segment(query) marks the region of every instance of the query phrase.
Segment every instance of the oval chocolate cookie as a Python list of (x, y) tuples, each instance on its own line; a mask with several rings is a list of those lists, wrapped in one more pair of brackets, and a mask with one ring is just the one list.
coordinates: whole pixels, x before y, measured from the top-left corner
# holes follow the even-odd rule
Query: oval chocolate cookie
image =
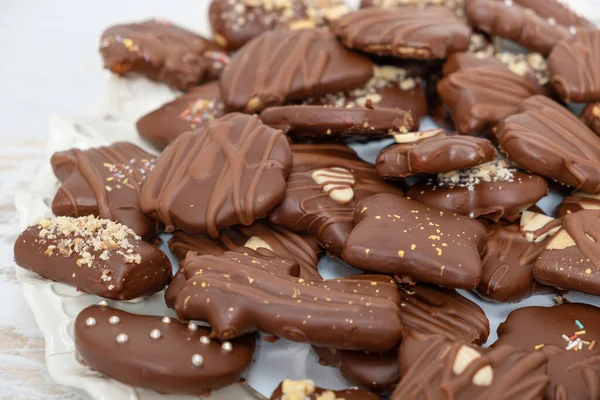
[(361, 0), (360, 4), (360, 8), (364, 8), (377, 7), (382, 8), (405, 7), (413, 7), (418, 9), (435, 6), (442, 6), (454, 12), (458, 18), (464, 18), (464, 0)]
[(208, 338), (210, 330), (192, 323), (183, 324), (176, 320), (166, 317), (133, 314), (106, 306), (90, 306), (79, 313), (74, 323), (75, 345), (80, 356), (89, 367), (118, 381), (131, 386), (152, 389), (164, 394), (171, 393), (199, 394), (208, 390), (220, 388), (237, 382), (253, 360), (255, 340), (252, 334), (221, 343)]
[(266, 32), (251, 41), (233, 56), (231, 62), (224, 71), (220, 82), (224, 101), (229, 110), (257, 113), (268, 107), (330, 93), (354, 89), (363, 86), (373, 75), (372, 62), (364, 56), (347, 50), (338, 42), (333, 34), (327, 29), (302, 29), (294, 31), (283, 31), (279, 30)]
[(197, 131), (184, 133), (163, 152), (157, 161), (156, 166), (143, 188), (140, 197), (141, 208), (152, 217), (164, 223), (168, 232), (173, 231), (176, 227), (190, 233), (207, 233), (214, 237), (218, 237), (218, 230), (236, 224), (250, 225), (256, 220), (264, 216), (283, 198), (285, 191), (285, 181), (291, 169), (292, 155), (289, 144), (283, 133), (263, 125), (257, 117), (234, 113), (208, 123)]
[(45, 278), (71, 285), (84, 292), (108, 298), (120, 300), (129, 300), (155, 293), (163, 289), (171, 281), (172, 269), (168, 257), (155, 246), (145, 242), (128, 227), (111, 221), (90, 216), (76, 218), (62, 217), (42, 219), (22, 232), (15, 242), (14, 255), (16, 264)]

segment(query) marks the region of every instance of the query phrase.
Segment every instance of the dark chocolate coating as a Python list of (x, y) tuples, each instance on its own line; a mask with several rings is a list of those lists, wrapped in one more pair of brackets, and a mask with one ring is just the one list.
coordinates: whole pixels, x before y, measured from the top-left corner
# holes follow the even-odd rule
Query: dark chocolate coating
[(390, 278), (376, 275), (363, 277), (355, 280), (343, 279), (307, 281), (297, 277), (298, 267), (296, 263), (276, 256), (267, 249), (259, 248), (255, 251), (248, 248), (242, 248), (217, 256), (195, 256), (191, 252), (181, 266), (187, 279), (175, 302), (175, 310), (181, 319), (206, 321), (212, 326), (211, 337), (223, 340), (258, 330), (297, 342), (304, 342), (325, 347), (382, 352), (398, 346), (402, 333), (402, 324), (400, 318), (398, 289)]
[[(333, 394), (333, 398), (327, 397), (324, 399), (340, 400), (338, 399), (349, 400), (377, 400), (380, 398), (376, 394), (363, 390), (358, 389), (336, 390), (330, 390), (318, 387), (316, 387), (313, 393), (305, 395), (302, 398), (306, 400), (321, 400), (324, 393), (328, 392)], [(282, 387), (284, 383), (282, 382), (271, 395), (270, 400), (286, 400), (291, 397), (285, 397), (283, 391)], [(295, 397), (292, 399), (301, 398), (299, 397)]]
[(548, 55), (554, 46), (560, 41), (570, 36), (569, 28), (558, 24), (552, 24), (547, 20), (538, 15), (530, 9), (526, 9), (515, 2), (510, 2), (490, 0), (466, 0), (465, 9), (468, 21), (476, 28), (491, 35), (496, 35), (513, 41), (532, 51), (538, 52), (544, 55)]
[(162, 150), (170, 143), (183, 133), (196, 128), (209, 121), (222, 117), (225, 113), (225, 106), (221, 99), (219, 82), (211, 82), (201, 86), (194, 87), (187, 93), (143, 116), (137, 121), (136, 126), (139, 135), (152, 144), (155, 148)]
[(407, 132), (417, 128), (419, 121), (414, 119), (411, 113), (405, 110), (389, 108), (367, 108), (355, 107), (349, 108), (309, 105), (288, 105), (279, 107), (271, 107), (261, 112), (260, 118), (265, 124), (277, 129), (285, 130), (286, 134), (295, 139), (304, 140), (328, 141), (345, 139), (360, 140), (374, 140), (388, 137), (399, 132)]
[(532, 269), (535, 262), (545, 247), (545, 242), (536, 243), (528, 241), (525, 236), (520, 230), (519, 224), (508, 224), (500, 222), (487, 227), (488, 238), (486, 246), (482, 256), (482, 271), (481, 280), (476, 290), (482, 297), (500, 302), (516, 302), (529, 297), (545, 287), (534, 279)]
[(580, 115), (581, 120), (593, 131), (598, 135), (600, 135), (600, 101), (596, 101), (588, 104), (582, 111)]
[(172, 274), (172, 268), (168, 257), (155, 246), (144, 241), (127, 227), (91, 216), (77, 218), (61, 217), (53, 219), (42, 220), (23, 231), (14, 243), (14, 255), (16, 264), (47, 279), (71, 285), (84, 292), (115, 300), (130, 300), (155, 293), (163, 289), (170, 281)]
[(562, 229), (552, 237), (536, 262), (533, 269), (534, 276), (539, 282), (562, 289), (573, 290), (595, 295), (600, 295), (600, 239), (600, 210), (585, 210), (565, 215), (562, 219)]
[(400, 371), (403, 378), (391, 396), (391, 400), (419, 399), (430, 400), (438, 399), (477, 400), (489, 399), (500, 400), (542, 400), (545, 389), (549, 381), (546, 368), (547, 356), (542, 352), (526, 351), (510, 346), (500, 346), (493, 348), (483, 348), (458, 341), (451, 341), (441, 335), (429, 335), (413, 332), (403, 340), (399, 353)]
[(156, 158), (133, 144), (124, 142), (118, 142), (109, 146), (83, 150), (75, 149), (54, 153), (51, 159), (51, 164), (54, 172), (61, 184), (52, 202), (52, 210), (55, 215), (75, 217), (91, 215), (121, 223), (132, 229), (146, 240), (150, 239), (159, 231), (158, 223), (145, 215), (140, 208), (139, 199), (141, 188), (155, 165)]
[(492, 161), (496, 159), (497, 153), (491, 142), (486, 139), (464, 136), (449, 136), (442, 134), (409, 143), (395, 144), (382, 151), (376, 161), (376, 167), (379, 174), (385, 179), (403, 178), (418, 175), (442, 173), (471, 167)]
[(565, 108), (545, 96), (533, 96), (522, 103), (518, 108), (517, 113), (501, 121), (494, 130), (502, 152), (515, 162), (525, 169), (590, 193), (600, 192), (600, 138)]
[(473, 218), (482, 217), (496, 221), (502, 218), (511, 221), (517, 220), (520, 216), (521, 212), (527, 209), (548, 194), (548, 187), (545, 179), (539, 176), (520, 171), (512, 172), (512, 178), (508, 180), (499, 179), (491, 182), (482, 181), (472, 186), (447, 186), (436, 180), (412, 186), (406, 194), (407, 197), (439, 209), (453, 212)]
[[(566, 303), (553, 307), (525, 307), (512, 311), (498, 329), (499, 340), (494, 343), (494, 347), (508, 345), (532, 351), (538, 345), (538, 353), (544, 353), (548, 355), (548, 373), (550, 380), (544, 398), (550, 400), (572, 400), (595, 399), (600, 398), (600, 378), (597, 373), (600, 359), (600, 349), (597, 345), (600, 340), (600, 309), (589, 304)], [(582, 344), (582, 349), (578, 351), (566, 349), (574, 333), (582, 331), (586, 333), (577, 335), (581, 339), (591, 344)], [(581, 322), (582, 329), (575, 321)], [(593, 341), (595, 343), (590, 351), (590, 346)], [(568, 336), (567, 341), (562, 336)]]
[[(359, 159), (352, 149), (343, 145), (308, 145), (292, 145), (294, 157), (292, 172), (288, 179), (284, 200), (268, 215), (272, 223), (283, 226), (293, 231), (300, 232), (310, 235), (332, 255), (340, 256), (348, 234), (353, 227), (355, 206), (362, 199), (377, 193), (393, 193), (401, 195), (402, 191), (382, 181), (373, 166)], [(347, 202), (334, 199), (337, 189), (348, 189), (352, 191), (353, 197)], [(317, 183), (312, 176), (316, 173), (327, 177), (331, 172), (335, 173), (322, 184)], [(332, 184), (333, 188), (324, 189), (327, 184)]]
[(579, 32), (575, 35), (557, 44), (552, 50), (548, 59), (548, 67), (551, 77), (552, 86), (565, 102), (583, 102), (600, 100), (600, 50), (600, 30), (591, 30)]
[(516, 3), (535, 12), (539, 16), (548, 20), (553, 20), (558, 24), (568, 27), (574, 26), (578, 28), (589, 29), (595, 29), (597, 28), (595, 24), (574, 12), (568, 5), (560, 0), (512, 0)]
[(148, 20), (139, 23), (123, 24), (110, 27), (102, 34), (100, 51), (104, 60), (104, 67), (119, 75), (130, 73), (140, 73), (152, 80), (165, 83), (176, 89), (186, 90), (205, 81), (218, 79), (229, 60), (227, 54), (216, 44), (192, 32), (165, 21)]
[(277, 30), (266, 32), (252, 40), (232, 57), (231, 62), (225, 69), (220, 82), (224, 101), (230, 111), (259, 112), (268, 107), (330, 93), (354, 89), (363, 86), (373, 75), (372, 62), (365, 56), (351, 52), (343, 47), (328, 29), (302, 29), (294, 31)]
[(332, 30), (347, 47), (379, 55), (392, 55), (405, 58), (430, 60), (447, 58), (450, 54), (460, 51), (466, 51), (469, 47), (470, 27), (456, 17), (454, 13), (443, 7), (432, 7), (424, 9), (404, 8), (368, 8), (349, 13), (330, 23)]
[(378, 194), (362, 200), (357, 205), (355, 215), (355, 226), (348, 236), (342, 255), (343, 260), (353, 266), (366, 270), (399, 275), (401, 281), (406, 282), (418, 281), (432, 283), (444, 287), (470, 289), (475, 288), (479, 282), (481, 271), (480, 255), (485, 245), (486, 235), (483, 225), (477, 221), (448, 212), (438, 210), (394, 194)]
[(600, 195), (592, 195), (582, 192), (576, 192), (571, 195), (564, 198), (563, 199), (556, 211), (557, 217), (562, 217), (568, 214), (576, 212), (583, 210), (600, 210)]
[(154, 171), (148, 178), (141, 192), (140, 201), (142, 209), (152, 217), (164, 223), (168, 233), (177, 228), (190, 233), (210, 234), (213, 238), (218, 236), (218, 230), (236, 224), (249, 225), (266, 214), (281, 201), (285, 192), (285, 181), (291, 169), (292, 155), (288, 141), (282, 133), (262, 124), (256, 116), (233, 113), (208, 123), (203, 127), (193, 132), (186, 132), (176, 139), (158, 158)]
[[(199, 394), (206, 390), (217, 389), (237, 382), (243, 373), (252, 362), (256, 339), (251, 335), (246, 335), (231, 341), (231, 351), (226, 351), (219, 342), (201, 343), (200, 338), (208, 335), (210, 330), (205, 327), (198, 327), (194, 330), (174, 319), (170, 319), (166, 322), (159, 316), (137, 315), (106, 306), (93, 305), (80, 312), (74, 322), (75, 342), (77, 350), (81, 357), (90, 368), (127, 385), (151, 389), (166, 394)], [(202, 356), (202, 365), (196, 366), (191, 362), (194, 354)], [(117, 341), (118, 335), (127, 335), (127, 340), (121, 343)], [(118, 323), (110, 323), (110, 319), (118, 318)], [(153, 339), (151, 332), (157, 337)]]

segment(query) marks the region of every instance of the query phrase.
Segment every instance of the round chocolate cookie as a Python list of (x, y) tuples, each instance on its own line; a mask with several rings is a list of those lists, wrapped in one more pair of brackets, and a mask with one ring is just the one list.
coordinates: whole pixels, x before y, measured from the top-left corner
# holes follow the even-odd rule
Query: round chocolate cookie
[(288, 141), (282, 133), (262, 124), (257, 116), (234, 113), (208, 123), (198, 130), (182, 134), (160, 156), (140, 195), (140, 204), (144, 212), (165, 224), (168, 233), (178, 228), (190, 233), (202, 233), (217, 237), (219, 229), (238, 224), (247, 225), (264, 216), (283, 199), (286, 186), (285, 181), (291, 169), (292, 155)]
[(600, 135), (600, 101), (596, 101), (588, 104), (582, 111), (580, 115), (581, 120), (593, 131), (598, 135)]
[(482, 217), (496, 221), (502, 218), (513, 221), (519, 218), (520, 213), (536, 203), (548, 193), (548, 187), (546, 181), (540, 176), (509, 168), (509, 164), (505, 160), (501, 160), (466, 169), (438, 174), (436, 178), (424, 183), (413, 185), (407, 192), (407, 197), (439, 209), (450, 211), (473, 218)]
[(225, 106), (221, 99), (219, 82), (212, 82), (201, 86), (194, 87), (188, 92), (140, 118), (136, 123), (136, 127), (139, 134), (156, 148), (162, 150), (170, 143), (183, 133), (196, 128), (209, 121), (219, 118), (225, 114)]
[(392, 55), (404, 58), (429, 60), (446, 58), (454, 52), (465, 51), (469, 48), (469, 37), (471, 33), (471, 28), (459, 19), (448, 9), (441, 7), (433, 7), (424, 9), (402, 8), (368, 8), (349, 13), (330, 23), (332, 30), (347, 47), (379, 55)]
[(301, 101), (311, 97), (360, 88), (373, 76), (373, 64), (366, 56), (346, 50), (328, 29), (302, 29), (293, 31), (284, 31), (280, 30), (265, 32), (251, 41), (233, 56), (230, 63), (223, 72), (220, 83), (224, 102), (230, 111), (243, 111), (251, 113), (258, 113), (267, 107), (280, 105), (286, 102)]
[(220, 388), (237, 382), (253, 360), (255, 341), (253, 335), (247, 335), (222, 343), (209, 338), (210, 329), (199, 326), (192, 322), (184, 324), (174, 319), (166, 317), (133, 314), (106, 306), (90, 306), (79, 313), (74, 323), (75, 346), (83, 361), (92, 369), (130, 386), (152, 389), (161, 393), (188, 394), (195, 395), (204, 391)]

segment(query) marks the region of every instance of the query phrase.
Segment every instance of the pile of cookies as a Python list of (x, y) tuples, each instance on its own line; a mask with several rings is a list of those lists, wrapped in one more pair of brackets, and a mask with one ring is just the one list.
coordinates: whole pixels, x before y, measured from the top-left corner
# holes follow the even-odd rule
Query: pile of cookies
[[(50, 162), (60, 185), (51, 204), (55, 217), (38, 220), (21, 234), (14, 245), (17, 264), (44, 277), (115, 302), (147, 296), (165, 290), (165, 301), (178, 317), (134, 315), (111, 307), (106, 299), (81, 311), (74, 324), (76, 346), (81, 359), (91, 368), (129, 385), (153, 389), (161, 393), (203, 393), (237, 382), (253, 362), (257, 332), (311, 345), (323, 364), (338, 368), (354, 389), (336, 391), (316, 387), (312, 380), (283, 380), (271, 399), (374, 399), (391, 394), (391, 399), (600, 399), (600, 308), (567, 302), (551, 307), (522, 307), (511, 313), (498, 330), (499, 338), (490, 348), (481, 347), (491, 331), (484, 310), (455, 290), (472, 290), (492, 302), (516, 302), (536, 294), (573, 290), (600, 296), (600, 30), (555, 0), (363, 0), (360, 9), (352, 12), (341, 0), (212, 0), (209, 13), (214, 38), (208, 39), (162, 20), (112, 26), (102, 34), (100, 49), (106, 69), (123, 76), (139, 74), (185, 93), (139, 119), (137, 132), (160, 152), (157, 157), (125, 141), (87, 150), (72, 149), (54, 154)], [(348, 278), (324, 279), (316, 268), (320, 257), (336, 257), (366, 273)], [(361, 160), (346, 143), (388, 139), (374, 165)], [(534, 205), (547, 196), (551, 187), (567, 196), (553, 215), (547, 215)], [(174, 268), (159, 247), (161, 233), (170, 233), (169, 248), (180, 264)], [(442, 128), (419, 131), (419, 123), (429, 114)], [(572, 102), (587, 103), (579, 119), (566, 107)]]

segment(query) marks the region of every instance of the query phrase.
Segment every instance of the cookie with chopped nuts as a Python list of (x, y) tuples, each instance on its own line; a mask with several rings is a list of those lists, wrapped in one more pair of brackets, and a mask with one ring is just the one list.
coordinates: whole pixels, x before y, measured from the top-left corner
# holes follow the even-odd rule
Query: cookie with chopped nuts
[(324, 25), (327, 20), (335, 19), (348, 12), (348, 8), (344, 0), (212, 0), (209, 9), (209, 16), (214, 41), (227, 50), (236, 50), (261, 33), (278, 28), (296, 30)]
[(209, 338), (210, 329), (193, 323), (185, 324), (167, 317), (134, 314), (104, 305), (95, 305), (86, 308), (79, 313), (74, 323), (74, 338), (77, 351), (84, 363), (90, 368), (129, 386), (151, 389), (163, 394), (190, 394), (194, 395), (223, 387), (237, 382), (253, 361), (255, 345), (255, 338), (249, 334), (229, 341), (219, 342)]
[(380, 397), (373, 393), (355, 388), (343, 390), (330, 390), (318, 387), (315, 384), (312, 380), (294, 380), (284, 379), (271, 395), (270, 400), (347, 400), (376, 400)]
[(500, 160), (465, 169), (438, 174), (436, 178), (430, 178), (427, 182), (414, 185), (407, 191), (407, 197), (439, 209), (450, 211), (473, 218), (481, 217), (497, 221), (502, 218), (513, 222), (520, 217), (521, 212), (527, 209), (548, 194), (548, 185), (543, 177), (511, 168), (508, 162), (504, 160)]
[(430, 400), (442, 398), (450, 398), (458, 400), (484, 399), (505, 400), (521, 399), (526, 400), (541, 400), (549, 381), (547, 366), (548, 356), (544, 353), (531, 349), (525, 350), (515, 347), (502, 345), (492, 348), (484, 348), (459, 341), (452, 341), (440, 335), (428, 335), (412, 331), (402, 342), (399, 353), (399, 366), (402, 378), (391, 396), (391, 400), (419, 399)]
[(150, 143), (158, 150), (162, 150), (180, 135), (185, 132), (199, 127), (208, 122), (221, 117), (226, 113), (225, 106), (221, 98), (219, 82), (211, 82), (204, 85), (191, 88), (188, 92), (143, 116), (137, 121), (136, 126), (139, 135)]
[(412, 176), (443, 173), (459, 169), (469, 168), (495, 160), (497, 153), (490, 140), (466, 136), (448, 135), (441, 129), (394, 135), (396, 143), (382, 151), (377, 158), (376, 163), (377, 171), (383, 179), (400, 179)]
[(596, 101), (598, 102), (593, 102), (588, 104), (582, 111), (580, 115), (581, 120), (593, 131), (598, 135), (600, 135), (600, 101)]
[(278, 257), (266, 248), (259, 247), (256, 251), (249, 248), (242, 248), (227, 252), (220, 256), (199, 256), (189, 253), (181, 267), (187, 281), (176, 298), (175, 310), (181, 319), (207, 321), (211, 327), (211, 338), (225, 340), (258, 330), (296, 342), (304, 342), (321, 346), (355, 350), (376, 351), (382, 352), (397, 347), (402, 335), (402, 325), (399, 315), (399, 298), (397, 286), (391, 278), (379, 275), (363, 276), (359, 279), (338, 279), (309, 281), (297, 277), (299, 270), (298, 265), (291, 260)]
[(307, 144), (305, 145), (292, 145), (293, 157), (292, 171), (288, 179), (285, 195), (281, 203), (270, 212), (269, 217), (271, 222), (296, 232), (303, 233), (311, 236), (332, 255), (336, 256), (340, 255), (348, 234), (353, 227), (355, 207), (360, 200), (377, 193), (386, 193), (403, 194), (400, 189), (387, 184), (379, 177), (374, 167), (360, 159), (353, 150), (346, 146), (335, 144)]
[(102, 33), (100, 51), (104, 61), (104, 67), (119, 75), (127, 75), (131, 73), (139, 73), (154, 81), (165, 83), (178, 90), (187, 90), (194, 86), (207, 81), (218, 79), (229, 60), (227, 54), (216, 44), (197, 34), (166, 21), (149, 20), (138, 23), (122, 24), (111, 26)]
[(344, 45), (350, 48), (378, 55), (391, 55), (402, 58), (428, 60), (437, 60), (447, 58), (451, 53), (469, 50), (471, 28), (465, 23), (457, 18), (452, 11), (441, 7), (432, 7), (424, 9), (404, 8), (392, 8), (388, 9), (376, 8), (363, 9), (349, 13), (330, 23), (331, 29), (340, 39)]
[(111, 299), (122, 300), (130, 300), (155, 293), (163, 289), (170, 281), (172, 274), (171, 264), (167, 256), (156, 246), (143, 241), (135, 232), (126, 226), (112, 221), (91, 216), (74, 218), (70, 217), (58, 217), (40, 220), (23, 231), (14, 243), (14, 255), (16, 264), (47, 279), (68, 284), (84, 292)]
[(108, 146), (84, 150), (72, 149), (55, 153), (50, 160), (54, 173), (61, 183), (53, 199), (51, 207), (54, 215), (76, 217), (92, 215), (124, 224), (148, 241), (159, 232), (159, 224), (144, 214), (139, 206), (139, 197), (142, 186), (155, 165), (156, 158), (135, 145), (125, 142), (118, 142)]
[(362, 200), (357, 204), (355, 212), (355, 226), (348, 236), (341, 258), (352, 266), (365, 270), (397, 275), (399, 280), (406, 283), (426, 282), (449, 288), (473, 289), (479, 282), (481, 271), (481, 262), (480, 255), (484, 248), (486, 237), (485, 229), (480, 222), (449, 212), (436, 209), (415, 201), (393, 194), (377, 194)]

